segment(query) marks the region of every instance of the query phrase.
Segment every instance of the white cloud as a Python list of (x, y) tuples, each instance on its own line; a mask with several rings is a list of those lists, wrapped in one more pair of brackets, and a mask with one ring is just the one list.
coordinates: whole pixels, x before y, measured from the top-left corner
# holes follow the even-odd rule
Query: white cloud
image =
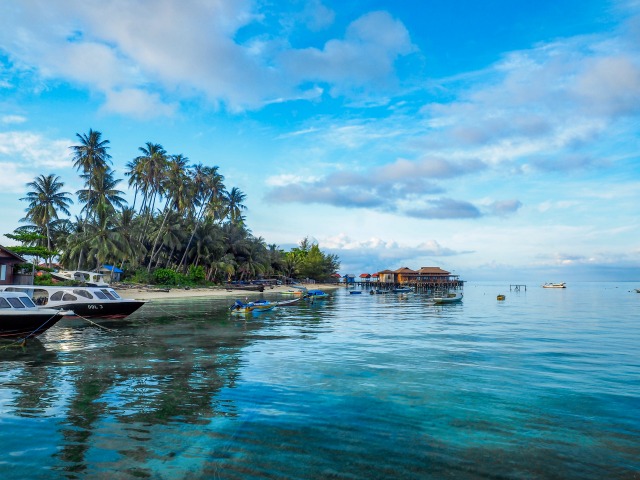
[(68, 168), (72, 167), (71, 156), (69, 149), (71, 143), (66, 140), (48, 140), (40, 135), (29, 132), (21, 132), (14, 131), (10, 132), (0, 132), (0, 161), (5, 158), (12, 163), (19, 164), (23, 169), (36, 168)]
[(108, 91), (106, 95), (106, 101), (103, 107), (104, 111), (118, 113), (128, 115), (135, 118), (143, 119), (161, 116), (172, 116), (177, 108), (177, 105), (170, 105), (163, 103), (159, 95), (136, 89), (128, 89), (120, 91)]
[(16, 163), (0, 161), (0, 171), (2, 171), (2, 175), (0, 175), (0, 188), (3, 193), (14, 193), (23, 195), (25, 192), (25, 184), (32, 181), (36, 175), (33, 172), (22, 170), (20, 164)]
[(0, 118), (0, 123), (7, 124), (18, 124), (23, 123), (27, 121), (27, 118), (23, 116), (17, 115), (5, 115), (1, 117)]
[[(25, 0), (4, 11), (3, 27), (0, 31), (0, 47), (10, 55), (18, 69), (35, 70), (45, 79), (67, 81), (100, 93), (108, 97), (105, 110), (134, 114), (133, 110), (124, 108), (123, 92), (136, 92), (152, 89), (153, 105), (165, 105), (154, 111), (160, 115), (172, 113), (165, 98), (184, 99), (204, 97), (215, 106), (224, 105), (232, 111), (258, 108), (268, 103), (301, 98), (312, 98), (322, 93), (321, 89), (307, 84), (314, 81), (331, 83), (335, 91), (348, 92), (355, 86), (378, 86), (394, 81), (394, 60), (411, 52), (412, 48), (406, 28), (384, 12), (374, 12), (357, 19), (347, 28), (344, 39), (327, 40), (324, 51), (306, 48), (292, 49), (286, 38), (269, 37), (258, 31), (261, 18), (257, 5), (248, 0), (222, 0), (214, 2), (180, 2), (172, 0), (158, 0), (151, 5), (140, 0), (84, 1), (61, 0), (53, 3), (43, 0)], [(309, 25), (316, 29), (325, 27), (333, 21), (333, 13), (319, 2), (311, 2), (305, 14)], [(235, 40), (240, 29), (256, 28), (256, 34), (243, 41)], [(155, 109), (147, 109), (143, 115), (148, 116)]]

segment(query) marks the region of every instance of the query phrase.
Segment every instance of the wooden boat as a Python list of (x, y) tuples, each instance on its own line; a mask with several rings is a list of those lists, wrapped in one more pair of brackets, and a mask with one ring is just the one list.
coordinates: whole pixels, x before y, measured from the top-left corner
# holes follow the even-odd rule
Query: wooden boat
[(435, 296), (433, 301), (437, 304), (444, 304), (461, 302), (463, 297), (462, 292), (448, 292), (443, 294)]
[(308, 290), (305, 295), (309, 298), (317, 299), (321, 298), (325, 298), (329, 297), (329, 294), (321, 290)]
[(355, 290), (348, 292), (352, 295), (362, 294), (362, 291), (360, 290)]
[(1, 285), (0, 290), (6, 292), (18, 292), (27, 295), (38, 308), (53, 308), (65, 310), (72, 310), (76, 315), (84, 317), (109, 318), (123, 318), (131, 314), (145, 304), (146, 300), (139, 300), (122, 298), (111, 288), (83, 287), (26, 285)]
[(406, 287), (406, 286), (404, 287), (397, 287), (392, 290), (393, 293), (408, 293), (413, 292), (413, 289), (410, 287)]
[(63, 310), (51, 308), (38, 308), (32, 301), (27, 294), (18, 292), (12, 292), (0, 291), (0, 337), (9, 338), (26, 338), (38, 336), (53, 326), (63, 317), (73, 315), (72, 311)]
[(227, 284), (225, 288), (228, 291), (236, 290), (251, 291), (263, 292), (264, 290), (264, 285), (260, 284)]
[(266, 300), (258, 300), (253, 302), (249, 302), (245, 303), (240, 300), (236, 300), (230, 308), (231, 313), (238, 314), (247, 314), (257, 312), (262, 312), (267, 311), (273, 309), (276, 305), (276, 303), (273, 303)]
[(505, 296), (505, 295), (500, 294), (498, 295), (497, 296), (497, 300), (500, 301), (504, 301), (506, 297)]
[(541, 286), (544, 288), (566, 288), (566, 283), (564, 282), (560, 283), (546, 283)]
[(108, 283), (104, 281), (104, 276), (102, 273), (85, 271), (72, 271), (62, 270), (60, 271), (51, 273), (52, 277), (58, 280), (65, 281), (74, 281), (88, 286), (99, 287), (109, 287)]

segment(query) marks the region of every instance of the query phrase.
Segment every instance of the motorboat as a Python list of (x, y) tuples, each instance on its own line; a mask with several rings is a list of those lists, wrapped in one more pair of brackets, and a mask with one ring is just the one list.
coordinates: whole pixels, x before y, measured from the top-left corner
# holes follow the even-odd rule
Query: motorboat
[(463, 298), (463, 292), (447, 292), (443, 294), (436, 294), (433, 300), (437, 304), (444, 304), (461, 302)]
[(544, 288), (566, 288), (566, 283), (564, 282), (560, 283), (546, 283), (541, 286)]
[(63, 310), (55, 308), (38, 308), (27, 294), (22, 292), (14, 292), (0, 291), (0, 337), (5, 338), (26, 338), (38, 336), (53, 326), (63, 317), (73, 315), (72, 311)]
[(38, 308), (53, 308), (65, 310), (72, 310), (76, 315), (84, 317), (109, 318), (124, 318), (139, 309), (147, 301), (133, 299), (121, 298), (113, 288), (85, 287), (55, 286), (25, 285), (1, 285), (0, 290), (4, 292), (18, 292), (27, 295)]
[(61, 270), (56, 272), (51, 272), (51, 275), (54, 279), (62, 281), (74, 281), (87, 286), (98, 287), (108, 287), (109, 285), (104, 279), (104, 274), (96, 272), (82, 271), (78, 270), (74, 271)]
[(349, 292), (352, 296), (353, 295), (362, 294), (362, 291), (360, 290), (353, 290)]
[(265, 300), (258, 300), (251, 302), (243, 302), (240, 300), (236, 300), (230, 308), (231, 313), (238, 314), (248, 314), (256, 312), (262, 312), (270, 310), (277, 306), (277, 303), (272, 302)]

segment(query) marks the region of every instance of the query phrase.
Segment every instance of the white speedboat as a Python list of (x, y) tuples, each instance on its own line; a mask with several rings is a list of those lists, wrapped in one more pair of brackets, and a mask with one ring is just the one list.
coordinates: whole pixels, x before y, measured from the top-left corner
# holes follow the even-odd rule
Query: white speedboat
[(6, 292), (18, 292), (27, 295), (38, 308), (53, 308), (73, 311), (76, 315), (84, 317), (117, 318), (123, 318), (131, 314), (143, 305), (147, 301), (122, 298), (111, 288), (56, 286), (21, 285), (1, 285), (0, 290)]
[(53, 326), (63, 317), (72, 315), (75, 312), (51, 308), (38, 308), (32, 301), (27, 294), (19, 292), (14, 292), (0, 291), (0, 338), (25, 338), (38, 336)]
[(443, 294), (436, 294), (433, 300), (436, 304), (440, 304), (453, 303), (461, 302), (463, 298), (463, 292), (448, 292)]
[(560, 283), (546, 283), (541, 286), (544, 288), (566, 288), (566, 283), (564, 282)]
[(82, 271), (72, 271), (62, 270), (60, 271), (51, 273), (52, 277), (58, 280), (65, 281), (75, 281), (88, 286), (99, 287), (109, 287), (108, 283), (104, 281), (104, 274), (96, 272)]

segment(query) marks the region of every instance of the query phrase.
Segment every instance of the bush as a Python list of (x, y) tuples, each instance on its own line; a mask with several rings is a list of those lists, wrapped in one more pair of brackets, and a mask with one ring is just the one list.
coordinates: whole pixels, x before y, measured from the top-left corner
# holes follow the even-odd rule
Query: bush
[(153, 274), (154, 283), (164, 285), (175, 285), (177, 278), (177, 273), (172, 270), (164, 268), (159, 268), (154, 271)]
[(190, 281), (198, 283), (205, 281), (206, 274), (205, 269), (201, 266), (193, 266), (193, 265), (189, 267), (188, 278)]

